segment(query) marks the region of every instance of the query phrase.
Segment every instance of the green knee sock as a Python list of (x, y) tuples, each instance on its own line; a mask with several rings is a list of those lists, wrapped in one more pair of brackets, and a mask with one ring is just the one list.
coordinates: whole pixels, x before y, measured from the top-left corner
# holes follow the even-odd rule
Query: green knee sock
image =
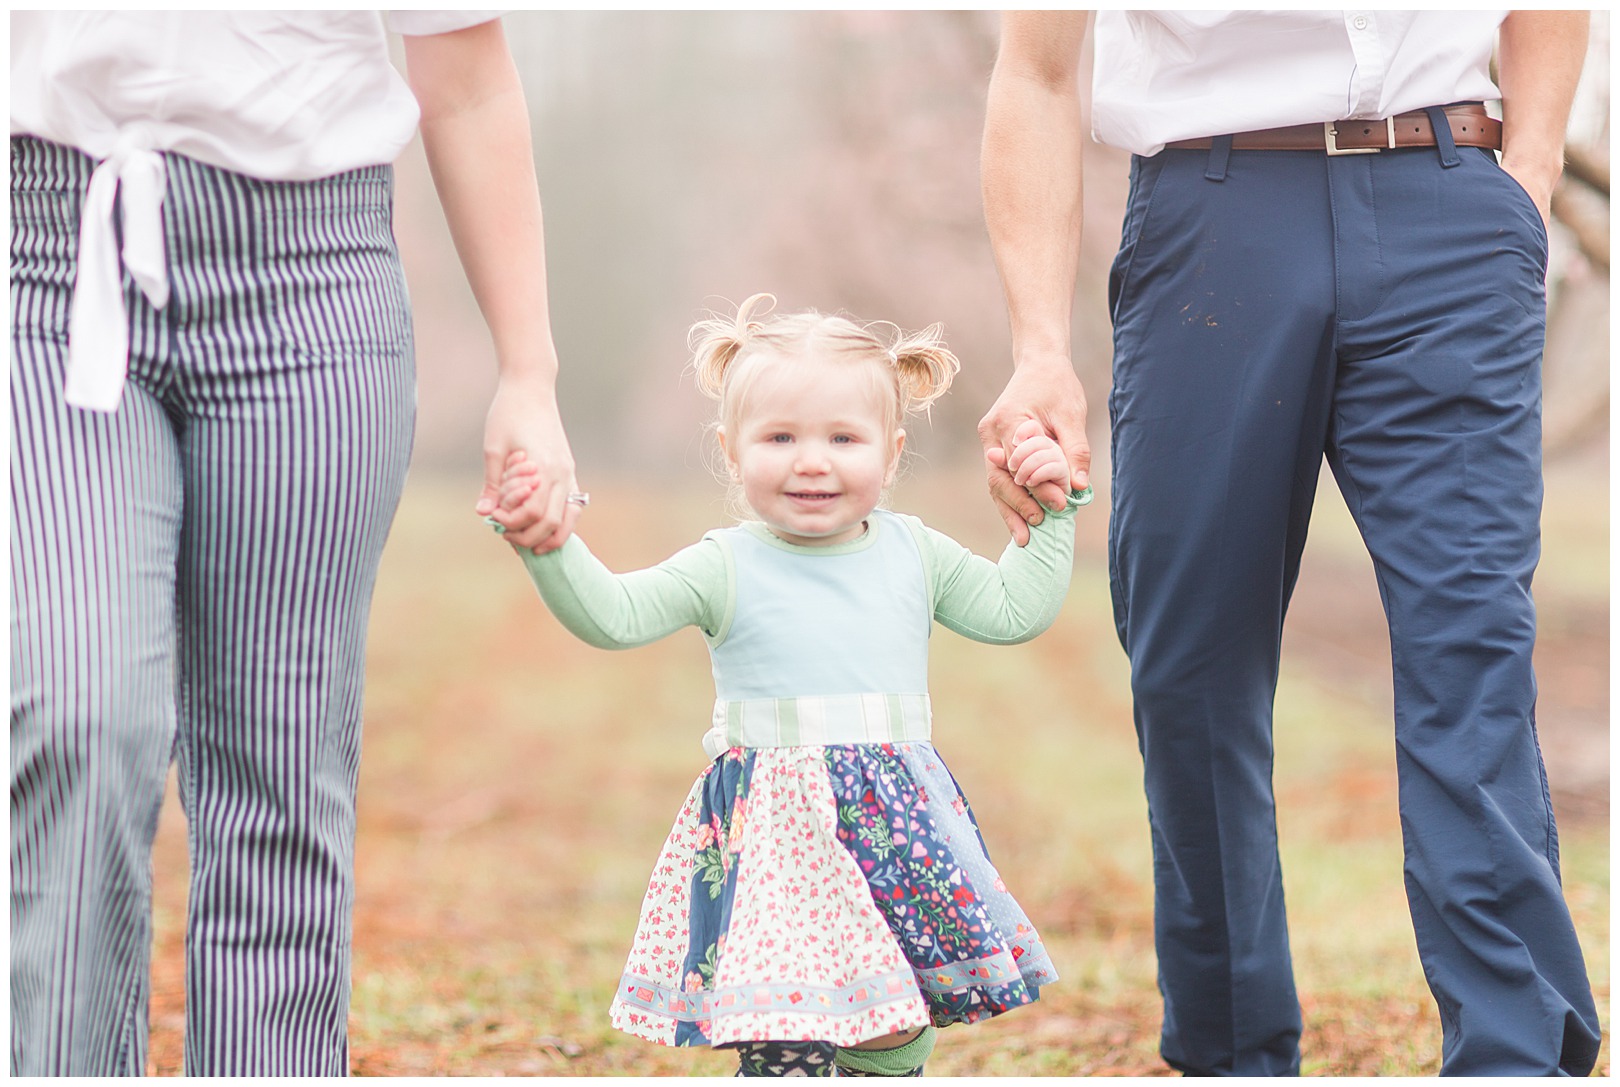
[(923, 1066), (934, 1048), (936, 1028), (929, 1026), (913, 1039), (899, 1046), (886, 1049), (860, 1049), (839, 1047), (835, 1059), (840, 1073), (861, 1076), (920, 1076)]

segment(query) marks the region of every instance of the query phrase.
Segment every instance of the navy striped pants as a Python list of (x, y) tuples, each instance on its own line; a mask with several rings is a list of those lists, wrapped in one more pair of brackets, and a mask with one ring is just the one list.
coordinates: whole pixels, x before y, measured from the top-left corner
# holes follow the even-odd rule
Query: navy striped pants
[(186, 1071), (192, 1075), (346, 1073), (356, 787), (366, 622), (378, 561), (405, 476), (414, 417), (414, 366), (408, 301), (391, 229), (391, 167), (372, 167), (313, 182), (263, 182), (170, 154), (163, 215), (171, 298), (161, 312), (129, 288), (130, 378), (115, 413), (69, 408), (61, 398), (81, 203), (94, 162), (76, 151), (27, 137), (12, 139), (11, 579), (11, 1073), (16, 1074), (139, 1074), (144, 1071), (151, 934), (151, 851), (167, 770), (176, 759), (191, 856), (186, 978)]

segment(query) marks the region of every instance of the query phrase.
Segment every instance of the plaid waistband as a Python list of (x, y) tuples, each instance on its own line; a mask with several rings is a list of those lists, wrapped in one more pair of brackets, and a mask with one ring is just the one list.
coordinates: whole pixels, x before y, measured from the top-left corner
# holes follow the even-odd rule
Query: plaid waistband
[(931, 738), (931, 709), (928, 694), (863, 693), (859, 694), (772, 699), (716, 700), (711, 727), (702, 742), (711, 758), (732, 747), (767, 747), (925, 741)]

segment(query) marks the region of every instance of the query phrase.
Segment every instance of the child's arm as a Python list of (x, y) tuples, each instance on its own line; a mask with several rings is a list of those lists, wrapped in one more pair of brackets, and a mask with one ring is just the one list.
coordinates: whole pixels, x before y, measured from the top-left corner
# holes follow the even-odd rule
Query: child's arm
[[(1010, 541), (997, 564), (978, 556), (945, 535), (917, 523), (919, 544), (932, 574), (934, 616), (942, 625), (974, 640), (995, 644), (1011, 644), (1026, 641), (1046, 630), (1055, 619), (1066, 593), (1072, 570), (1075, 509), (1091, 500), (1089, 490), (1071, 495), (1068, 507), (1060, 511), (1048, 511), (1039, 525), (1031, 526), (1029, 543), (1022, 548)], [(1015, 451), (1010, 468), (1016, 476), (1041, 477), (1064, 481), (1068, 474), (1060, 452), (1050, 437), (1026, 437)], [(1058, 465), (1063, 475), (1049, 476), (1048, 463)]]
[(1064, 511), (1048, 511), (1040, 525), (1032, 526), (1030, 541), (1024, 548), (1010, 541), (997, 563), (975, 554), (947, 536), (922, 525), (918, 540), (924, 549), (924, 561), (934, 569), (934, 616), (942, 625), (973, 640), (993, 644), (1015, 644), (1032, 639), (1053, 624), (1066, 594), (1072, 570), (1075, 497), (1071, 495), (1070, 506)]
[(616, 576), (593, 555), (578, 536), (571, 536), (559, 549), (539, 555), (525, 548), (516, 548), (547, 607), (570, 632), (592, 646), (607, 649), (625, 649), (647, 644), (689, 625), (697, 625), (712, 637), (717, 634), (725, 618), (727, 574), (721, 543), (706, 538), (653, 567)]

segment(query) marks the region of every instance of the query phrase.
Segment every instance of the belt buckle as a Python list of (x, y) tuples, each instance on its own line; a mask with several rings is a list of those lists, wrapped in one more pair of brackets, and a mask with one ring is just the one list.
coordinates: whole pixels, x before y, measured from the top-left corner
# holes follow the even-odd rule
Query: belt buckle
[(1396, 148), (1394, 116), (1385, 118), (1387, 137), (1387, 147), (1341, 148), (1337, 146), (1337, 122), (1323, 122), (1326, 153), (1330, 156), (1377, 153), (1386, 149)]

